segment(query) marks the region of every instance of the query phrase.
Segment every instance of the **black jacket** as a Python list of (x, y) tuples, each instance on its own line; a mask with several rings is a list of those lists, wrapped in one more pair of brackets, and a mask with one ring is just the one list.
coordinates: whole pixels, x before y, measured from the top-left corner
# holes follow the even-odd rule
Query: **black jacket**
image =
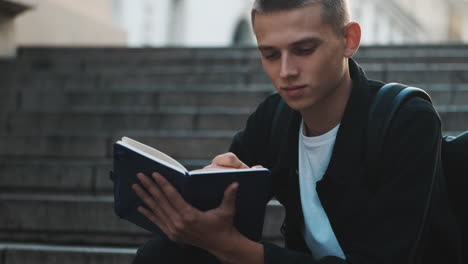
[[(350, 58), (350, 70), (353, 86), (337, 136), (329, 166), (322, 180), (317, 183), (317, 192), (337, 238), (346, 256), (346, 260), (333, 257), (327, 257), (317, 262), (310, 254), (305, 244), (302, 232), (304, 224), (301, 206), (297, 168), (298, 164), (298, 136), (301, 114), (285, 106), (283, 114), (288, 115), (287, 122), (278, 125), (280, 142), (271, 142), (272, 121), (276, 107), (281, 99), (278, 93), (268, 97), (249, 118), (245, 129), (236, 135), (230, 149), (248, 165), (264, 165), (272, 170), (273, 185), (271, 194), (285, 207), (286, 215), (282, 230), (285, 237), (286, 249), (265, 242), (265, 263), (456, 263), (460, 263), (460, 241), (458, 227), (449, 206), (440, 162), (441, 126), (439, 117), (430, 103), (418, 98), (412, 99), (405, 104), (396, 115), (384, 144), (383, 166), (379, 175), (369, 175), (366, 160), (366, 145), (367, 123), (369, 105), (375, 93), (383, 84), (379, 82), (368, 80), (361, 68)], [(272, 151), (270, 144), (278, 144)]]

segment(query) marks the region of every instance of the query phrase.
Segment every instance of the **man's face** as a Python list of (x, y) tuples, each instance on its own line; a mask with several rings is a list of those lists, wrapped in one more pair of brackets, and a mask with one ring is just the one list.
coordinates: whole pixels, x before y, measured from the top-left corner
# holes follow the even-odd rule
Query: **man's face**
[(322, 4), (312, 4), (300, 8), (284, 11), (262, 14), (256, 12), (254, 22), (254, 29), (259, 49), (261, 53), (264, 70), (272, 81), (277, 91), (291, 108), (301, 111), (327, 105), (327, 99), (333, 98), (333, 93), (342, 86), (347, 66), (347, 61), (344, 56), (345, 42), (345, 36), (338, 36), (331, 25), (323, 23), (321, 18)]

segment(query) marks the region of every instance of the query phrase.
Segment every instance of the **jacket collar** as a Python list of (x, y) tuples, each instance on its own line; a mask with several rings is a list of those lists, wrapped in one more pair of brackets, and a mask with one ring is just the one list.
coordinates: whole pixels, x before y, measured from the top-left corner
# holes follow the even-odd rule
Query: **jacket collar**
[(353, 168), (357, 168), (356, 164), (362, 164), (365, 152), (363, 147), (367, 137), (367, 131), (368, 111), (370, 99), (368, 80), (363, 70), (354, 60), (350, 59), (349, 62), (350, 73), (353, 81), (353, 86), (341, 123), (337, 136), (331, 159), (328, 167), (323, 179), (334, 181), (343, 184), (350, 178), (350, 174), (353, 173)]

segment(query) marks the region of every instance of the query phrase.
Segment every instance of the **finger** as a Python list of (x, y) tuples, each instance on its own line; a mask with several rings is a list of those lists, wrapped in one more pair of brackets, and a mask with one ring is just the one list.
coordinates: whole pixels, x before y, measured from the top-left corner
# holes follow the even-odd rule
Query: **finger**
[(233, 169), (233, 167), (220, 166), (220, 165), (215, 164), (212, 164), (208, 165), (202, 168), (205, 170), (209, 170), (224, 169)]
[(173, 224), (172, 223), (172, 222), (165, 223), (162, 221), (154, 214), (149, 210), (145, 208), (140, 206), (137, 210), (146, 217), (152, 222), (156, 224), (165, 235), (170, 239), (174, 241), (175, 241), (175, 237), (172, 235), (175, 233), (175, 229)]
[(161, 229), (161, 231), (165, 233), (166, 235), (170, 234), (168, 225), (163, 221), (155, 214), (151, 211), (141, 206), (139, 206), (136, 210), (147, 218), (153, 223)]
[(152, 175), (153, 178), (157, 183), (161, 189), (162, 192), (166, 199), (164, 199), (165, 205), (162, 206), (166, 206), (171, 208), (177, 212), (188, 210), (192, 208), (183, 198), (180, 194), (173, 186), (173, 185), (168, 182), (163, 176), (158, 173), (154, 172)]
[[(164, 191), (161, 186), (150, 180), (146, 175), (140, 173), (136, 175), (140, 181), (145, 188), (152, 197), (153, 199), (157, 201), (157, 205), (158, 205), (162, 213), (158, 213), (158, 216), (162, 218), (166, 223), (173, 222), (180, 219), (178, 214), (178, 210), (174, 208), (171, 204), (168, 199), (169, 199), (164, 193)], [(158, 211), (156, 206), (155, 208), (155, 213)], [(158, 174), (162, 179), (162, 176)], [(150, 203), (152, 201), (147, 201)], [(166, 184), (170, 185), (169, 183)]]
[(256, 165), (251, 168), (265, 168), (261, 165)]
[(229, 187), (225, 190), (223, 200), (220, 206), (220, 210), (221, 209), (228, 214), (232, 216), (233, 216), (235, 212), (235, 208), (236, 196), (239, 185), (237, 182), (235, 182), (228, 186)]
[(249, 168), (246, 164), (241, 161), (234, 153), (230, 152), (216, 156), (213, 160), (212, 163), (218, 165), (216, 166), (235, 168), (240, 169), (245, 168)]
[(157, 198), (153, 197), (145, 191), (142, 187), (137, 184), (133, 184), (135, 185), (132, 185), (132, 188), (136, 193), (142, 200), (151, 210), (153, 214), (158, 217), (159, 220), (165, 223), (171, 222), (169, 217), (160, 206), (157, 200)]

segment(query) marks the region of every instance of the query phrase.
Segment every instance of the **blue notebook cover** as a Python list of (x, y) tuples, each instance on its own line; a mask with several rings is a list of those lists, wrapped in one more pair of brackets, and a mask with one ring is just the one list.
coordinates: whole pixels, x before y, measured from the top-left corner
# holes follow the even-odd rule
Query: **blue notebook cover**
[(154, 172), (158, 172), (165, 177), (181, 194), (184, 199), (193, 206), (203, 211), (218, 207), (222, 200), (225, 189), (233, 182), (239, 183), (236, 200), (236, 213), (234, 219), (234, 224), (241, 234), (255, 241), (259, 241), (261, 238), (266, 206), (269, 199), (269, 193), (271, 181), (268, 169), (212, 170), (198, 170), (189, 172), (178, 162), (165, 154), (157, 150), (132, 139), (125, 137), (114, 143), (113, 169), (110, 174), (114, 184), (114, 206), (115, 212), (118, 216), (152, 232), (162, 234), (158, 227), (137, 211), (138, 206), (145, 206), (130, 186), (139, 182), (135, 175), (140, 172), (150, 175)]

